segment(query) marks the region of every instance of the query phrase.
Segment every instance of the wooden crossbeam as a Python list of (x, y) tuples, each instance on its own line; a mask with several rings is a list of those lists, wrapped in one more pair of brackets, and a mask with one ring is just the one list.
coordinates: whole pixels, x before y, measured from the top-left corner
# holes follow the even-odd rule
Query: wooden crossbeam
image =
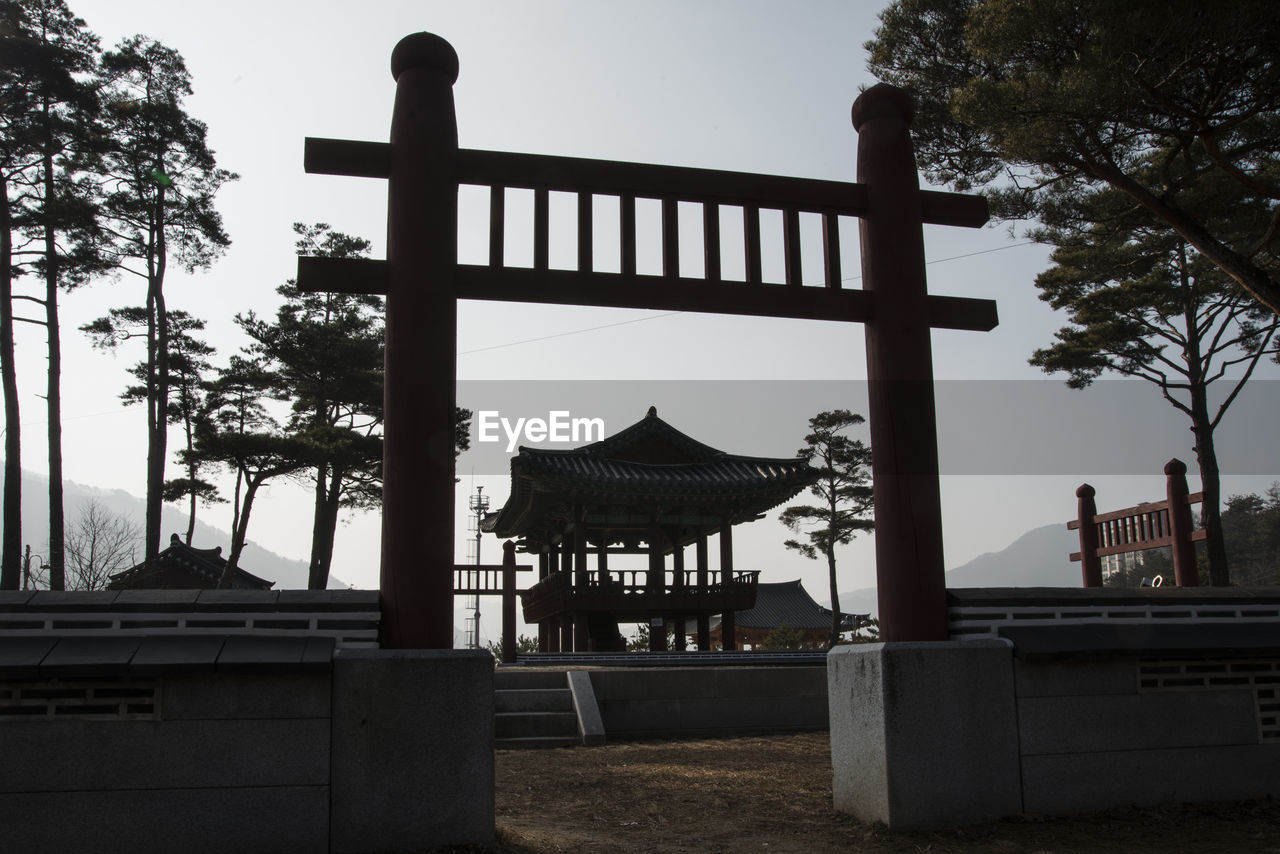
[[(458, 265), (454, 285), (457, 299), (579, 305), (795, 318), (866, 323), (874, 314), (874, 295), (866, 291), (737, 282), (718, 282), (701, 279), (612, 273)], [(301, 291), (387, 295), (391, 275), (387, 261), (301, 256), (298, 260), (298, 286)], [(999, 324), (995, 301), (930, 294), (928, 301), (928, 320), (930, 327), (988, 332)]]
[[(751, 202), (777, 208), (798, 208), (856, 217), (867, 214), (867, 192), (864, 184), (692, 168), (531, 154), (460, 149), (457, 154), (458, 183), (652, 198), (677, 197), (681, 200), (718, 204), (741, 204)], [(306, 173), (361, 177), (388, 178), (391, 167), (390, 143), (309, 137), (305, 139), (304, 166)], [(968, 194), (923, 190), (920, 195), (924, 223), (964, 227), (982, 227), (989, 219), (988, 206), (984, 197)]]

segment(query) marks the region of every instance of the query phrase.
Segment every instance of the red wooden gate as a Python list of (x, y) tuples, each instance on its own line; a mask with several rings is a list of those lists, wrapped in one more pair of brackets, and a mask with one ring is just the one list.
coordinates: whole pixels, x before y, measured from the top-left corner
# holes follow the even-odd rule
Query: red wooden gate
[[(606, 161), (458, 149), (452, 89), (459, 68), (455, 50), (438, 35), (419, 33), (403, 38), (391, 55), (397, 90), (389, 144), (308, 138), (305, 157), (307, 172), (389, 179), (387, 261), (300, 258), (298, 281), (302, 290), (378, 293), (387, 295), (382, 581), (384, 646), (445, 649), (452, 645), (456, 300), (462, 298), (659, 309), (865, 322), (881, 636), (886, 640), (946, 640), (947, 635), (930, 327), (987, 331), (998, 323), (994, 302), (927, 294), (922, 222), (978, 228), (989, 218), (984, 198), (920, 190), (908, 128), (914, 111), (906, 92), (882, 84), (865, 91), (853, 104), (859, 184)], [(491, 187), (490, 263), (468, 266), (457, 262), (457, 191), (462, 183)], [(503, 259), (504, 191), (509, 187), (534, 190), (534, 268), (508, 268)], [(578, 204), (578, 269), (569, 271), (549, 269), (549, 192), (576, 193)], [(592, 259), (592, 197), (606, 194), (621, 199), (621, 273), (597, 272)], [(661, 200), (663, 274), (650, 276), (636, 274), (636, 198)], [(722, 280), (719, 206), (741, 206), (745, 220), (746, 283)], [(704, 277), (680, 277), (677, 212), (680, 201), (703, 206)], [(760, 210), (783, 212), (786, 285), (765, 284), (761, 277)], [(823, 220), (825, 288), (801, 287), (800, 213), (818, 214)], [(860, 216), (863, 290), (843, 290), (837, 217)]]

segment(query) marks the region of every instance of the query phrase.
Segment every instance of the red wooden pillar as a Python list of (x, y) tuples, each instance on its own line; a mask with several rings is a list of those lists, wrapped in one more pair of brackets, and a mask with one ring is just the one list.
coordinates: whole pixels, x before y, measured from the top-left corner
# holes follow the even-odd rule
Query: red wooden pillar
[(544, 651), (553, 653), (557, 653), (561, 651), (560, 646), (561, 637), (559, 617), (550, 617), (540, 623), (540, 633), (545, 626), (546, 640), (546, 647)]
[(391, 68), (397, 87), (390, 133), (391, 159), (388, 192), (388, 246), (389, 280), (386, 307), (382, 559), (380, 577), (384, 648), (449, 648), (453, 647), (454, 465), (456, 306), (453, 278), (457, 257), (457, 130), (452, 88), (458, 73), (458, 57), (446, 40), (426, 32), (404, 37), (392, 51)]
[(667, 630), (665, 618), (659, 617), (649, 617), (650, 652), (665, 652), (668, 650), (667, 639)]
[[(574, 561), (574, 586), (583, 591), (588, 586), (587, 547), (585, 516), (585, 509), (580, 505), (576, 505), (574, 512), (574, 522), (572, 534)], [(575, 651), (585, 651), (589, 649), (589, 636), (587, 615), (583, 612), (576, 612), (573, 619), (574, 647)]]
[(867, 213), (860, 221), (863, 288), (875, 294), (874, 315), (865, 330), (876, 533), (876, 551), (880, 633), (884, 641), (935, 641), (948, 639), (936, 427), (928, 302), (924, 258), (921, 197), (909, 127), (915, 110), (906, 91), (879, 83), (861, 94), (852, 107), (851, 119), (858, 134), (857, 177), (867, 190)]
[[(708, 568), (708, 541), (705, 533), (700, 533), (696, 542), (696, 583), (700, 594), (705, 594), (709, 587)], [(697, 646), (700, 651), (706, 651), (710, 649), (710, 638), (709, 615), (705, 613), (699, 613), (697, 617)]]
[[(684, 560), (684, 547), (677, 541), (673, 545), (673, 592), (684, 593), (687, 589)], [(687, 638), (685, 632), (685, 621), (683, 616), (677, 615), (671, 618), (675, 626), (675, 636), (674, 645), (676, 650), (683, 651), (687, 649)]]
[(503, 586), (502, 607), (502, 633), (503, 663), (514, 664), (517, 659), (516, 610), (516, 574), (515, 551), (516, 545), (514, 541), (508, 541), (503, 544), (503, 559), (502, 582)]
[[(544, 653), (550, 651), (550, 627), (546, 619), (538, 622), (538, 637), (539, 651)], [(550, 557), (546, 546), (538, 555), (538, 581), (546, 580), (549, 572)]]
[(576, 651), (573, 642), (573, 620), (572, 615), (565, 614), (560, 619), (559, 631), (560, 635), (560, 651), (565, 652), (572, 652)]
[(1101, 568), (1101, 560), (1098, 554), (1099, 543), (1097, 525), (1095, 521), (1096, 514), (1095, 489), (1086, 483), (1077, 488), (1079, 536), (1083, 586), (1087, 588), (1104, 586)]
[(665, 585), (665, 571), (664, 538), (656, 511), (650, 521), (648, 533), (648, 571), (646, 579), (646, 592), (659, 592), (663, 590)]
[[(720, 561), (721, 583), (722, 589), (727, 591), (733, 582), (733, 564), (732, 525), (727, 517), (721, 525), (720, 536)], [(735, 614), (732, 610), (727, 610), (722, 613), (721, 629), (722, 633), (722, 650), (736, 650)]]
[(1198, 586), (1198, 576), (1194, 546), (1191, 536), (1194, 528), (1188, 497), (1189, 493), (1186, 478), (1187, 467), (1181, 460), (1173, 458), (1163, 467), (1166, 475), (1166, 497), (1172, 537), (1172, 557), (1176, 584), (1180, 587)]

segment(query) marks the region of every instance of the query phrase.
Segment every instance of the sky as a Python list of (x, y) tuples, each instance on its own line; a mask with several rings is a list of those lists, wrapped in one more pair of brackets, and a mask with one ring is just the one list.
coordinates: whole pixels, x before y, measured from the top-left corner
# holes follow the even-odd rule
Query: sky
[[(108, 46), (136, 32), (155, 37), (184, 55), (195, 85), (186, 109), (206, 124), (219, 165), (241, 175), (216, 197), (233, 245), (211, 268), (189, 274), (172, 269), (165, 286), (169, 305), (203, 318), (223, 360), (245, 343), (232, 319), (238, 311), (274, 315), (277, 286), (295, 274), (292, 222), (320, 222), (373, 240), (373, 257), (384, 257), (386, 186), (381, 180), (309, 175), (301, 169), (305, 136), (386, 140), (395, 90), (388, 59), (399, 38), (422, 29), (445, 37), (459, 53), (460, 75), (454, 88), (460, 146), (853, 181), (857, 138), (848, 111), (861, 88), (873, 84), (862, 45), (873, 34), (880, 2), (702, 0), (698, 2), (293, 2), (190, 4), (145, 0), (72, 0), (71, 7)], [(617, 389), (624, 403), (607, 428), (614, 433), (655, 405), (669, 422), (700, 440), (735, 453), (787, 457), (802, 444), (810, 397), (793, 397), (797, 380), (852, 384), (866, 377), (862, 328), (840, 323), (519, 304), (462, 302), (459, 307), (459, 404), (480, 384), (499, 394), (517, 387), (599, 381)], [(981, 453), (998, 457), (1002, 441), (1020, 443), (1029, 456), (1061, 447), (1050, 464), (974, 466), (972, 446), (944, 444), (942, 490), (947, 567), (1002, 549), (1027, 530), (1075, 516), (1075, 488), (1086, 478), (1096, 486), (1103, 509), (1163, 497), (1162, 463), (1175, 454), (1192, 463), (1189, 433), (1153, 389), (1142, 413), (1083, 407), (1099, 441), (1137, 435), (1167, 417), (1170, 440), (1136, 443), (1124, 466), (1069, 440), (1080, 431), (1061, 424), (1062, 403), (1026, 416), (1004, 415), (1003, 397), (1024, 397), (1018, 389), (1062, 387), (1026, 361), (1065, 321), (1037, 298), (1034, 277), (1048, 265), (1046, 249), (1025, 239), (1025, 224), (995, 224), (979, 230), (927, 226), (925, 236), (930, 292), (997, 300), (1001, 323), (992, 333), (934, 331), (934, 371), (956, 400), (976, 381), (985, 402), (940, 409), (940, 417), (968, 421), (980, 413), (1014, 437), (986, 443)], [(117, 399), (140, 352), (98, 353), (76, 328), (116, 305), (142, 303), (142, 288), (128, 276), (96, 283), (63, 298), (65, 477), (82, 484), (144, 493), (145, 413)], [(289, 558), (309, 557), (311, 497), (303, 486), (281, 482), (269, 486), (255, 507), (248, 538)], [(736, 566), (763, 570), (762, 581), (802, 580), (819, 601), (827, 599), (825, 568), (781, 547), (789, 533), (772, 518), (736, 530)], [(24, 327), (18, 344), (26, 469), (45, 473), (42, 412), (43, 334)], [(377, 586), (379, 540), (377, 515), (346, 516), (338, 532), (332, 575), (358, 587)], [(498, 507), (508, 492), (505, 468), (467, 453), (458, 462), (457, 558), (466, 558), (466, 499), (480, 486)], [(842, 590), (875, 585), (872, 538), (862, 537), (839, 555)], [(1262, 490), (1280, 476), (1280, 458), (1230, 470), (1224, 493)], [(476, 257), (484, 233), (462, 193), (460, 257)], [(689, 380), (713, 381), (720, 420), (697, 413)], [(768, 413), (782, 422), (762, 448), (740, 426)], [(1276, 413), (1274, 390), (1253, 401), (1249, 420), (1223, 422), (1249, 437), (1257, 412)], [(224, 504), (203, 510), (203, 520), (230, 530), (230, 508)], [(482, 634), (498, 636), (496, 600), (483, 620)], [(498, 542), (482, 543), (483, 558), (498, 560)], [(846, 257), (856, 256), (856, 233), (845, 233)], [(851, 405), (837, 398), (819, 408)]]

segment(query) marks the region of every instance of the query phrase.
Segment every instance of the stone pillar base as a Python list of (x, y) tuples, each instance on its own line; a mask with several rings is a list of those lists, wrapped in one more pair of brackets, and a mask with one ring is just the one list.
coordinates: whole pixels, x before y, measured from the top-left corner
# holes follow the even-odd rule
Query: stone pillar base
[(895, 830), (950, 828), (992, 820), (1022, 812), (1021, 785), (1012, 649), (1005, 640), (958, 642), (900, 642), (839, 646), (828, 655), (828, 691), (835, 808), (867, 822), (880, 822)]

